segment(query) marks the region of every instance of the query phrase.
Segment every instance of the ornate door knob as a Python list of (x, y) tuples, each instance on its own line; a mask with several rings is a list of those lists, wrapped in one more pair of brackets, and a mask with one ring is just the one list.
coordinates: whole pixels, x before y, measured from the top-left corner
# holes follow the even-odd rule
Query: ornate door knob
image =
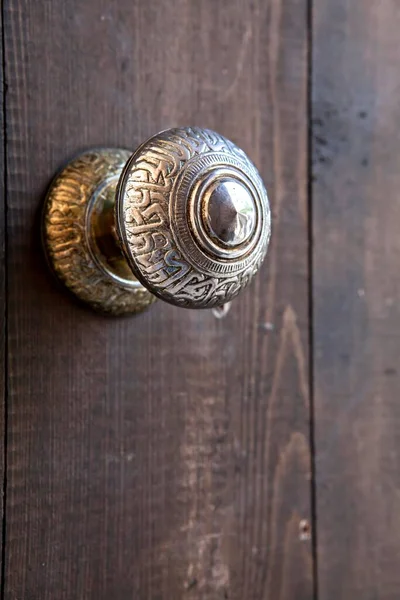
[(152, 303), (156, 297), (179, 306), (189, 308), (212, 308), (228, 302), (244, 288), (258, 269), (266, 253), (270, 236), (270, 210), (266, 191), (258, 172), (242, 150), (225, 138), (213, 131), (196, 128), (178, 128), (159, 133), (140, 146), (133, 154), (123, 149), (98, 149), (83, 153), (68, 164), (53, 180), (45, 201), (43, 225), (44, 244), (49, 263), (61, 281), (77, 296), (97, 309), (114, 314), (135, 313)]

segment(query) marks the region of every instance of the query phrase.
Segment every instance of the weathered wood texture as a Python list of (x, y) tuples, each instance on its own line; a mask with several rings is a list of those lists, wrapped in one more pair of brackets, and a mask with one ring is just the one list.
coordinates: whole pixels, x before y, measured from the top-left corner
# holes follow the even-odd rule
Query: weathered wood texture
[[(70, 600), (75, 598), (103, 600), (152, 599), (311, 600), (313, 591), (311, 544), (307, 530), (310, 514), (307, 258), (307, 0), (232, 1), (82, 0), (5, 0), (6, 71), (8, 80), (9, 342), (8, 454), (6, 599)], [(40, 247), (38, 217), (45, 189), (58, 166), (82, 148), (111, 144), (133, 147), (152, 133), (179, 123), (211, 127), (232, 138), (250, 154), (265, 179), (273, 203), (274, 233), (270, 254), (255, 284), (236, 301), (227, 317), (217, 320), (212, 312), (179, 310), (160, 303), (146, 314), (135, 319), (109, 320), (90, 313), (59, 291), (47, 271)]]
[(314, 140), (314, 298), (317, 510), (318, 534), (319, 600), (398, 600), (400, 593), (400, 412), (399, 407), (400, 301), (399, 257), (400, 189), (400, 70), (400, 9), (397, 0), (382, 2), (372, 0), (318, 0), (314, 5), (313, 118)]
[[(6, 439), (5, 432), (5, 404), (6, 382), (6, 282), (5, 259), (6, 218), (5, 207), (5, 175), (4, 152), (5, 143), (4, 110), (4, 97), (5, 91), (3, 67), (3, 38), (2, 15), (0, 10), (0, 29), (1, 33), (0, 46), (0, 129), (1, 133), (0, 148), (0, 430), (2, 433), (2, 441), (0, 444), (0, 487), (1, 491), (0, 498), (0, 548), (1, 556), (0, 561), (2, 570), (3, 558), (3, 522), (4, 518), (3, 509), (4, 472), (5, 448)], [(1, 576), (0, 574), (0, 590), (1, 588)]]

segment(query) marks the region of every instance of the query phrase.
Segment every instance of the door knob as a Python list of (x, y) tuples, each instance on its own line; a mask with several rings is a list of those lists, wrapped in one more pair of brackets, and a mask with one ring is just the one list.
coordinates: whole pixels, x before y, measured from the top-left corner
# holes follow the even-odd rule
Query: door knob
[(270, 210), (266, 191), (258, 171), (242, 150), (229, 140), (212, 131), (193, 127), (171, 129), (157, 134), (144, 143), (133, 153), (123, 149), (96, 149), (83, 153), (66, 165), (50, 184), (44, 207), (42, 233), (48, 262), (57, 276), (76, 296), (96, 309), (116, 315), (139, 312), (158, 298), (185, 308), (208, 308), (220, 306), (234, 298), (249, 282), (258, 269), (266, 253), (270, 236)]

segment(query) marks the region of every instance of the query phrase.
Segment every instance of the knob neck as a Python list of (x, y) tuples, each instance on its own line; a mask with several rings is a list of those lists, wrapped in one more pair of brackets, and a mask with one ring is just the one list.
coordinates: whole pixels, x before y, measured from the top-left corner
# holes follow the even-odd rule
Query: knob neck
[(115, 218), (115, 211), (116, 191), (120, 173), (115, 173), (110, 177), (105, 179), (89, 200), (87, 222), (87, 233), (90, 246), (95, 259), (99, 265), (110, 277), (128, 288), (132, 286), (141, 285), (133, 274), (120, 245), (116, 229)]

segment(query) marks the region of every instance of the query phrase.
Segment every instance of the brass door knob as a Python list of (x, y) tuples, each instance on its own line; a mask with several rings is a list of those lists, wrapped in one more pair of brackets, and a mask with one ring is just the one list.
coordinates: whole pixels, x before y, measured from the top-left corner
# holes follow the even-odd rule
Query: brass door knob
[(59, 279), (77, 296), (97, 309), (113, 314), (136, 313), (152, 303), (156, 297), (184, 308), (209, 308), (219, 306), (233, 299), (248, 283), (259, 267), (266, 253), (270, 236), (270, 210), (266, 191), (257, 169), (236, 145), (213, 131), (193, 127), (171, 129), (153, 136), (133, 153), (122, 149), (96, 149), (82, 154), (68, 164), (53, 180), (45, 201), (43, 224), (44, 245), (49, 262)]

